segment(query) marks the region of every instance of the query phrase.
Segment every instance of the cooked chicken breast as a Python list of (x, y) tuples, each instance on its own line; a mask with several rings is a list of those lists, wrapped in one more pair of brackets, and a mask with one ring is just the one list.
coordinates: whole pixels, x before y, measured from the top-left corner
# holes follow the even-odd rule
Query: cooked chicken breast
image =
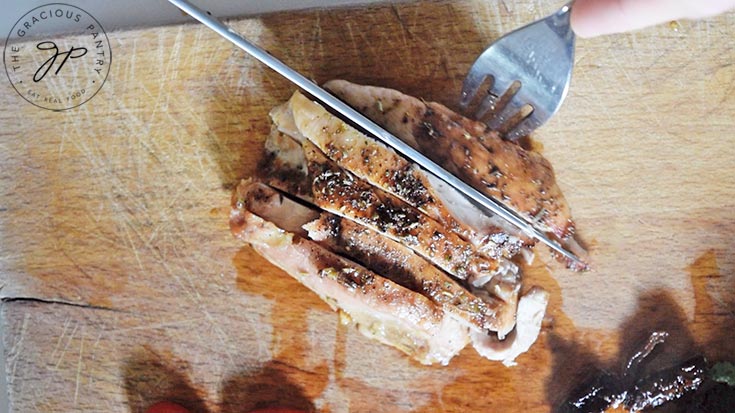
[(376, 274), (349, 260), (333, 253), (316, 243), (298, 235), (284, 227), (292, 228), (296, 221), (281, 214), (273, 214), (270, 218), (278, 221), (282, 218), (289, 219), (288, 223), (273, 222), (255, 213), (268, 211), (286, 199), (264, 185), (243, 180), (232, 199), (233, 208), (230, 217), (230, 227), (236, 237), (248, 243), (261, 255), (316, 293), (334, 309), (344, 313), (364, 335), (397, 348), (424, 364), (440, 363), (445, 365), (469, 342), (467, 328), (445, 313), (425, 297)]
[(303, 145), (310, 176), (312, 177), (312, 194), (316, 205), (328, 211), (355, 221), (381, 233), (405, 245), (459, 279), (478, 279), (491, 278), (499, 267), (497, 261), (486, 259), (478, 255), (472, 246), (457, 235), (444, 229), (442, 225), (394, 196), (374, 187), (338, 166), (330, 160), (315, 146), (308, 139)]
[(365, 181), (392, 194), (435, 219), (452, 230), (465, 236), (469, 235), (470, 230), (456, 221), (446, 208), (438, 202), (422, 170), (381, 143), (361, 133), (337, 117), (333, 116), (318, 104), (308, 99), (299, 92), (295, 92), (288, 103), (296, 126), (299, 132), (317, 146), (328, 158)]
[(265, 184), (253, 182), (248, 184), (245, 199), (249, 211), (268, 221), (277, 223), (280, 228), (303, 237), (307, 236), (331, 251), (354, 260), (371, 270), (406, 288), (420, 293), (444, 308), (471, 327), (481, 332), (500, 331), (504, 334), (512, 329), (515, 323), (515, 307), (494, 296), (483, 294), (483, 300), (477, 297), (444, 273), (406, 247), (378, 233), (356, 223), (332, 214), (315, 210), (292, 200)]
[(456, 215), (446, 206), (461, 196), (439, 180), (410, 162), (382, 143), (362, 133), (331, 114), (318, 104), (308, 99), (296, 91), (288, 103), (291, 110), (291, 114), (279, 106), (278, 115), (273, 118), (275, 122), (281, 122), (285, 125), (284, 130), (292, 131), (294, 126), (299, 130), (297, 139), (306, 138), (316, 145), (327, 157), (358, 177), (406, 202), (440, 223), (449, 230), (472, 242), (479, 252), (491, 258), (510, 257), (517, 253), (522, 243), (518, 237), (497, 236), (501, 231), (487, 220), (483, 222), (473, 217), (485, 215), (475, 208), (471, 219), (461, 215), (465, 220), (458, 220)]
[[(243, 180), (233, 197), (230, 225), (235, 236), (251, 244), (256, 251), (309, 288), (368, 337), (397, 348), (424, 364), (447, 364), (469, 341), (482, 356), (510, 365), (537, 340), (549, 295), (536, 286), (521, 297), (521, 271), (509, 259), (533, 243), (500, 218), (487, 215), (455, 190), (373, 138), (363, 134), (296, 91), (290, 100), (269, 112), (274, 126), (265, 144), (265, 155), (259, 171), (264, 183)], [(504, 140), (481, 123), (463, 117), (438, 104), (426, 103), (389, 89), (359, 86), (342, 81), (331, 81), (326, 86), (343, 99), (462, 179), (537, 223), (539, 228), (574, 247), (573, 225), (566, 202), (555, 183), (551, 166), (539, 155)]]
[(501, 361), (508, 366), (515, 365), (515, 359), (521, 354), (525, 353), (537, 339), (540, 332), (549, 297), (547, 292), (535, 286), (521, 297), (518, 306), (516, 328), (503, 340), (499, 340), (494, 334), (485, 334), (475, 331), (471, 332), (472, 345), (479, 354), (491, 360)]
[(462, 117), (437, 103), (427, 103), (394, 90), (383, 88), (357, 85), (341, 80), (335, 80), (324, 84), (326, 88), (355, 108), (447, 169), (461, 177), (480, 191), (495, 198), (531, 220), (535, 221), (544, 230), (563, 240), (573, 233), (574, 227), (569, 208), (556, 182), (551, 165), (540, 154), (525, 150), (514, 143), (502, 140), (497, 134), (468, 119)]
[(366, 227), (333, 214), (323, 213), (319, 219), (305, 225), (310, 238), (315, 240), (332, 251), (354, 259), (376, 273), (380, 274), (405, 287), (422, 294), (478, 332), (486, 334), (490, 331), (510, 332), (515, 324), (515, 306), (508, 305), (499, 298), (487, 295), (481, 300), (446, 274), (406, 247)]
[[(269, 115), (273, 124), (276, 126), (279, 131), (291, 137), (299, 143), (302, 143), (305, 138), (298, 129), (295, 123), (290, 104), (291, 103), (287, 102), (275, 107), (270, 111)], [(298, 91), (294, 93), (299, 93)]]
[[(516, 309), (521, 281), (517, 266), (508, 260), (499, 260), (497, 269), (493, 271), (485, 271), (471, 275), (472, 290), (487, 302), (495, 302), (499, 299), (504, 302), (495, 316), (496, 324), (492, 328), (501, 338), (514, 327), (514, 317)], [(272, 156), (273, 163), (263, 169), (271, 174), (264, 178), (268, 183), (297, 197), (312, 203), (310, 184), (308, 194), (304, 194), (299, 190), (295, 190), (293, 185), (281, 182), (278, 178), (284, 176), (295, 176), (288, 162), (282, 162)], [(287, 138), (284, 143), (279, 133), (274, 133), (265, 144), (269, 147), (269, 152), (275, 154), (287, 154), (293, 150), (292, 145), (297, 145), (297, 141)], [(271, 143), (273, 136), (280, 137), (273, 141), (285, 147), (279, 148)], [(292, 159), (300, 159), (304, 157), (302, 151), (300, 157), (294, 156), (288, 157)], [(301, 205), (292, 206), (293, 211)], [(286, 171), (282, 171), (278, 168), (286, 167)], [(477, 260), (482, 263), (484, 257)], [(303, 188), (302, 184), (297, 188)]]

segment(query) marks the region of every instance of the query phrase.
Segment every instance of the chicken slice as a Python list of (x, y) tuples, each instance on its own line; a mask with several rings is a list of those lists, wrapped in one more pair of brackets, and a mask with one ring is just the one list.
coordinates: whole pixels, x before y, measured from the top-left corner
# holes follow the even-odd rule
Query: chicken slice
[(279, 131), (291, 137), (301, 144), (305, 138), (301, 133), (297, 127), (295, 121), (289, 102), (287, 102), (273, 108), (269, 113), (272, 123), (277, 127)]
[(297, 90), (289, 101), (293, 119), (299, 132), (317, 146), (324, 154), (338, 165), (370, 183), (394, 195), (462, 235), (468, 236), (469, 230), (454, 219), (444, 206), (438, 203), (425, 175), (419, 168), (384, 145), (352, 128), (339, 118), (332, 115), (318, 104), (308, 99)]
[(391, 89), (357, 85), (339, 79), (325, 83), (327, 89), (409, 144), (486, 194), (492, 196), (539, 225), (541, 229), (563, 240), (573, 233), (574, 227), (569, 208), (561, 191), (557, 186), (551, 164), (538, 153), (526, 150), (511, 142), (502, 140), (500, 136), (457, 114), (437, 103), (427, 103)]
[[(500, 259), (496, 271), (486, 272), (472, 276), (472, 290), (486, 301), (491, 302), (499, 298), (506, 303), (497, 316), (498, 320), (497, 332), (501, 337), (513, 328), (514, 322), (512, 318), (516, 308), (520, 286), (520, 277), (518, 267), (510, 261)], [(271, 162), (261, 170), (267, 171), (265, 179), (268, 183), (296, 197), (312, 203), (310, 183), (307, 193), (302, 192), (303, 184), (295, 185), (291, 182), (284, 182), (278, 178), (294, 176), (301, 179), (301, 175), (294, 174), (294, 169), (288, 162), (284, 162), (277, 159), (283, 154), (287, 154), (293, 151), (292, 145), (299, 145), (296, 141), (287, 137), (283, 139), (284, 135), (276, 130), (266, 142), (270, 149)], [(294, 156), (286, 157), (292, 159), (300, 159), (304, 157), (301, 148), (300, 157)], [(276, 144), (284, 147), (272, 146)], [(272, 141), (277, 143), (271, 145)]]
[[(498, 261), (488, 259), (477, 254), (471, 245), (452, 232), (445, 231), (439, 223), (416, 210), (399, 199), (361, 180), (338, 166), (330, 160), (315, 146), (308, 139), (303, 145), (310, 176), (313, 180), (312, 192), (315, 204), (321, 208), (366, 226), (404, 245), (455, 277), (460, 279), (467, 280), (475, 287), (471, 292), (489, 300), (493, 296), (503, 299), (508, 307), (507, 311), (515, 314), (521, 282), (517, 267), (500, 266)], [(502, 339), (507, 331), (501, 328), (497, 334)]]
[[(491, 327), (501, 337), (506, 334), (513, 328), (515, 311), (521, 282), (518, 267), (510, 261), (500, 259), (497, 270), (472, 277), (472, 291), (488, 302), (497, 301), (499, 297), (505, 304), (497, 315), (497, 327)], [(287, 137), (278, 131), (274, 132), (265, 144), (270, 148), (272, 161), (264, 170), (268, 171), (266, 181), (270, 184), (288, 193), (308, 202), (313, 202), (310, 184), (305, 194), (302, 190), (307, 184), (296, 185), (292, 182), (283, 182), (279, 177), (288, 177), (303, 178), (301, 174), (295, 174), (292, 164), (300, 165), (301, 161), (305, 162), (303, 151), (299, 145), (299, 157), (295, 155), (288, 156), (286, 160), (298, 160), (298, 162), (280, 162), (278, 158), (295, 151), (293, 145), (298, 145), (296, 141)]]
[(276, 223), (278, 227), (286, 231), (302, 237), (307, 237), (308, 233), (303, 227), (308, 223), (318, 219), (320, 215), (319, 211), (305, 206), (285, 196), (277, 190), (264, 183), (253, 181), (244, 181), (240, 185), (243, 189), (238, 189), (239, 202), (243, 208), (267, 221)]
[[(233, 197), (230, 224), (231, 230), (236, 237), (248, 243), (261, 255), (296, 279), (317, 294), (334, 309), (343, 314), (366, 336), (397, 348), (424, 364), (440, 363), (446, 365), (469, 341), (467, 328), (446, 314), (426, 298), (325, 249), (316, 243), (282, 227), (292, 227), (294, 221), (284, 224), (273, 222), (255, 213), (259, 211), (264, 214), (272, 207), (285, 199), (277, 193), (258, 183), (242, 181)], [(274, 214), (271, 219), (279, 220), (283, 215)]]
[(247, 189), (248, 210), (268, 221), (275, 222), (283, 229), (300, 236), (307, 236), (331, 251), (353, 259), (375, 272), (402, 286), (422, 294), (456, 316), (470, 326), (481, 331), (490, 330), (504, 334), (512, 330), (515, 323), (515, 306), (506, 304), (502, 299), (483, 293), (483, 300), (475, 296), (443, 272), (432, 265), (405, 246), (356, 223), (326, 212), (321, 213), (290, 199), (267, 185), (252, 182)]
[(274, 126), (264, 144), (264, 156), (259, 165), (259, 176), (263, 181), (272, 186), (303, 199), (309, 200), (311, 193), (311, 183), (308, 177), (308, 172), (301, 144), (282, 132)]
[(478, 251), (494, 259), (504, 256), (509, 258), (517, 253), (522, 242), (517, 238), (491, 236), (499, 231), (487, 232), (490, 226), (485, 223), (474, 227), (470, 224), (481, 222), (475, 217), (484, 215), (474, 208), (477, 213), (471, 218), (460, 221), (448, 206), (449, 198), (460, 195), (437, 178), (410, 162), (382, 143), (362, 133), (331, 114), (318, 104), (308, 99), (299, 92), (295, 92), (289, 102), (291, 113), (290, 118), (284, 109), (279, 108), (279, 116), (274, 117), (274, 122), (281, 122), (285, 125), (284, 130), (292, 131), (294, 124), (299, 134), (309, 140), (338, 165), (375, 186), (397, 197), (436, 220), (449, 229), (475, 245)]
[(362, 225), (329, 213), (322, 213), (319, 219), (304, 225), (310, 237), (332, 251), (350, 257), (375, 272), (380, 274), (405, 287), (420, 293), (477, 331), (487, 334), (489, 330), (504, 334), (512, 330), (515, 323), (515, 306), (507, 304), (497, 297), (487, 296), (483, 299), (478, 298), (446, 274), (406, 247)]
[(312, 183), (312, 193), (315, 204), (321, 208), (364, 225), (405, 245), (459, 279), (481, 279), (495, 275), (498, 265), (497, 261), (486, 259), (476, 254), (471, 244), (463, 240), (457, 235), (444, 229), (442, 225), (399, 199), (369, 184), (343, 169), (330, 160), (315, 146), (308, 140), (303, 143), (304, 151)]
[(472, 229), (473, 233), (471, 240), (480, 253), (488, 257), (498, 259), (502, 264), (505, 258), (511, 258), (520, 253), (528, 253), (530, 249), (524, 248), (530, 241), (523, 237), (518, 230), (512, 227), (504, 220), (497, 216), (488, 214), (482, 211), (454, 188), (438, 178), (431, 174), (426, 174), (427, 178), (437, 197), (446, 208), (451, 211), (455, 218)]
[(481, 355), (491, 360), (500, 361), (507, 366), (515, 365), (515, 359), (521, 354), (525, 353), (538, 338), (549, 297), (549, 293), (538, 287), (534, 287), (519, 299), (517, 314), (516, 327), (503, 341), (491, 334), (485, 334), (474, 331), (470, 333), (473, 347)]

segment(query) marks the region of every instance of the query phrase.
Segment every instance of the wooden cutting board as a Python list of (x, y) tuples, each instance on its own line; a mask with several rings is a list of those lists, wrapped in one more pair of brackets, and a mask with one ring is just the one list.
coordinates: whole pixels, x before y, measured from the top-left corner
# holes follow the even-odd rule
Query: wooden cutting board
[[(726, 342), (734, 325), (735, 242), (735, 14), (703, 22), (680, 22), (626, 35), (578, 41), (574, 79), (565, 105), (554, 119), (534, 135), (538, 147), (550, 159), (576, 218), (580, 236), (590, 247), (594, 271), (572, 274), (553, 262), (542, 248), (535, 263), (525, 269), (527, 285), (540, 284), (552, 293), (548, 320), (538, 343), (511, 368), (479, 358), (469, 347), (446, 367), (423, 367), (392, 348), (372, 343), (345, 325), (313, 294), (230, 236), (227, 223), (229, 196), (239, 178), (253, 175), (269, 125), (267, 110), (290, 96), (294, 87), (198, 24), (108, 33), (114, 57), (108, 81), (94, 99), (72, 111), (52, 112), (29, 105), (4, 80), (0, 81), (0, 264), (4, 358), (11, 412), (139, 412), (158, 399), (175, 399), (200, 412), (240, 413), (256, 406), (277, 404), (328, 412), (549, 411), (593, 368), (618, 369), (637, 341), (656, 328), (672, 333), (655, 364), (665, 367), (696, 351), (715, 359), (733, 355)], [(235, 28), (317, 82), (337, 78), (398, 88), (408, 93), (454, 106), (465, 71), (486, 45), (503, 33), (552, 10), (552, 5), (525, 0), (516, 2), (468, 1), (432, 1), (330, 11), (316, 10), (233, 21)]]

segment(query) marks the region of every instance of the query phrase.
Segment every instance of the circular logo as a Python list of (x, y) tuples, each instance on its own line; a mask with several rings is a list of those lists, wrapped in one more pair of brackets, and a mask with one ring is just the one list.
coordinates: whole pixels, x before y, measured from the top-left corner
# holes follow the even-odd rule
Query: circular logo
[[(9, 81), (19, 95), (32, 104), (42, 108), (58, 111), (74, 108), (90, 100), (102, 87), (108, 75), (112, 58), (110, 44), (106, 34), (97, 20), (85, 11), (77, 7), (62, 3), (51, 3), (33, 9), (20, 18), (13, 27), (7, 38), (3, 55), (3, 61)], [(63, 28), (63, 35), (51, 35), (54, 31), (59, 32), (59, 28)]]

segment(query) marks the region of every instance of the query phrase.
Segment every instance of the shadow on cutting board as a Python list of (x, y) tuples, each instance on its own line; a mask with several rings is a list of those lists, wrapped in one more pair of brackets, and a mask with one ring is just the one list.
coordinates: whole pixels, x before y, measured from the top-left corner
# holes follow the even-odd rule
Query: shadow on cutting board
[(157, 352), (148, 346), (143, 346), (132, 353), (123, 367), (124, 384), (131, 413), (143, 413), (146, 408), (159, 401), (169, 401), (181, 404), (187, 408), (193, 413), (206, 413), (207, 410), (203, 401), (203, 393), (195, 388), (189, 375), (191, 370), (187, 362), (176, 358), (174, 355)]
[(289, 371), (295, 368), (271, 360), (256, 374), (246, 374), (228, 378), (221, 389), (221, 411), (229, 413), (247, 412), (256, 409), (278, 407), (289, 408), (306, 412), (312, 412), (316, 411), (312, 402), (305, 396), (302, 388), (289, 380)]
[[(638, 299), (638, 311), (621, 326), (620, 346), (617, 358), (611, 363), (603, 363), (585, 347), (568, 338), (552, 333), (549, 340), (553, 356), (552, 374), (547, 384), (547, 399), (557, 412), (575, 411), (563, 406), (566, 399), (603, 371), (619, 375), (623, 373), (625, 365), (636, 352), (640, 351), (652, 332), (663, 331), (669, 334), (664, 343), (659, 345), (646, 359), (637, 375), (641, 378), (649, 376), (655, 372), (677, 365), (697, 355), (704, 355), (710, 362), (722, 360), (733, 361), (732, 350), (732, 332), (735, 328), (735, 301), (732, 296), (735, 286), (728, 285), (734, 278), (723, 277), (718, 266), (715, 253), (710, 250), (694, 261), (689, 270), (695, 297), (694, 319), (689, 321), (684, 311), (669, 292), (661, 291), (643, 293)], [(678, 411), (687, 407), (675, 402), (666, 405), (661, 411)], [(724, 301), (719, 301), (712, 293), (730, 294)], [(686, 397), (680, 401), (686, 403)]]
[[(320, 84), (333, 78), (343, 78), (355, 82), (395, 88), (409, 94), (455, 107), (466, 72), (477, 56), (499, 33), (479, 34), (470, 4), (445, 1), (423, 2), (330, 10), (316, 10), (265, 15), (248, 24), (235, 25), (247, 36), (300, 73)], [(271, 108), (286, 101), (296, 89), (294, 85), (241, 51), (234, 49), (217, 75), (222, 85), (212, 89), (209, 96), (207, 147), (218, 164), (223, 188), (232, 189), (240, 179), (255, 174), (262, 151), (262, 144), (270, 130), (269, 112)], [(249, 31), (260, 25), (264, 28), (254, 35)], [(508, 10), (500, 7), (498, 12), (508, 14)], [(444, 24), (449, 19), (454, 24)]]
[[(173, 355), (156, 352), (145, 345), (130, 357), (124, 368), (125, 388), (131, 413), (143, 413), (146, 408), (159, 401), (168, 401), (177, 403), (189, 409), (191, 413), (209, 413), (204, 400), (205, 395), (192, 384), (191, 370), (187, 362), (176, 359)], [(217, 411), (224, 413), (240, 413), (266, 407), (281, 407), (297, 409), (307, 412), (315, 411), (313, 404), (305, 397), (301, 388), (291, 382), (286, 371), (288, 367), (272, 361), (256, 372), (249, 371), (240, 375), (235, 375), (224, 381), (221, 388), (220, 407)]]

